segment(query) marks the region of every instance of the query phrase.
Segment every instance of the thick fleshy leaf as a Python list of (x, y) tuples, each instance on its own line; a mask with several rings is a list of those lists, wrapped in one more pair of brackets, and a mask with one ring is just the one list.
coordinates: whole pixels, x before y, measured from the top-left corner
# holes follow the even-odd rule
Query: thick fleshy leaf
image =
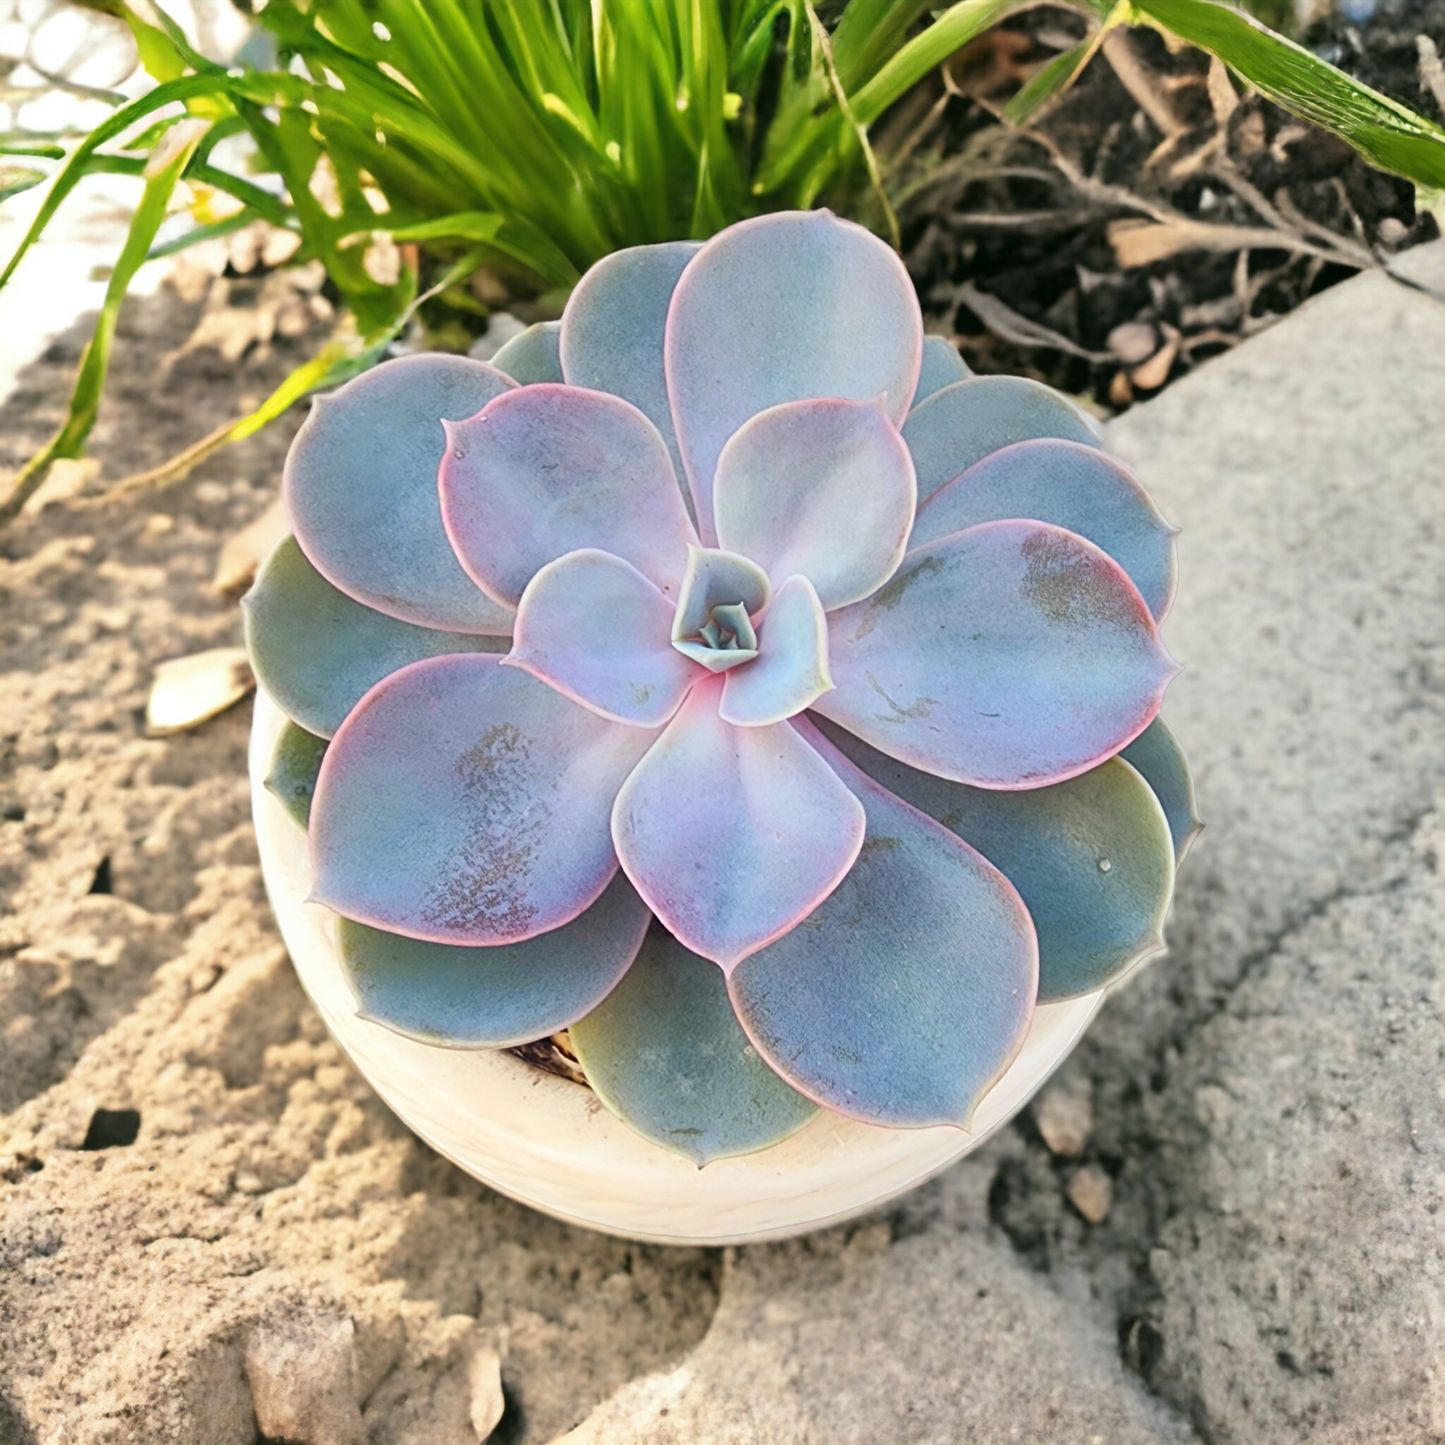
[(940, 336), (925, 336), (923, 343), (920, 377), (911, 403), (914, 408), (944, 386), (969, 378), (974, 375), (953, 344)]
[(916, 505), (912, 460), (898, 430), (876, 403), (822, 399), (783, 404), (751, 418), (727, 442), (718, 458), (713, 497), (715, 528), (721, 546), (759, 563), (775, 585), (795, 573), (808, 577), (827, 610), (863, 599), (889, 579), (903, 557)]
[(802, 711), (833, 686), (828, 666), (828, 631), (823, 606), (809, 579), (792, 575), (778, 589), (759, 624), (758, 655), (754, 662), (726, 673), (719, 714), (725, 722), (747, 727), (766, 726), (783, 721)]
[(826, 211), (765, 215), (730, 227), (703, 246), (678, 283), (668, 316), (665, 352), (667, 383), (676, 432), (704, 541), (714, 541), (711, 495), (717, 459), (727, 439), (758, 412), (786, 402), (823, 397), (870, 401), (882, 395), (885, 413), (897, 425), (906, 415), (919, 375), (922, 335), (921, 315), (910, 278), (896, 253), (871, 233)]
[(1032, 379), (1006, 376), (975, 377), (943, 387), (913, 409), (901, 427), (915, 464), (919, 505), (950, 480), (999, 448), (1031, 438), (1056, 438), (1098, 447), (1101, 443), (1101, 430), (1088, 414), (1062, 394)]
[(538, 571), (522, 594), (508, 665), (518, 666), (581, 704), (615, 721), (647, 728), (658, 728), (675, 713), (686, 692), (703, 671), (673, 647), (669, 636), (675, 605), (631, 564), (606, 552), (585, 548), (568, 554)]
[(756, 636), (750, 617), (766, 605), (772, 592), (766, 573), (750, 559), (732, 552), (710, 548), (689, 547), (684, 577), (671, 630), (672, 645), (681, 653), (715, 673), (726, 671), (757, 657)]
[(564, 378), (560, 355), (561, 323), (553, 321), (534, 324), (504, 344), (492, 358), (491, 364), (521, 385), (561, 383)]
[(863, 833), (863, 808), (818, 754), (786, 722), (767, 727), (734, 727), (717, 716), (724, 679), (709, 678), (696, 685), (670, 724), (618, 793), (612, 825), (618, 856), (635, 886), (668, 929), (688, 947), (728, 969), (802, 920), (836, 887), (857, 856)]
[(396, 933), (439, 942), (486, 945), (521, 941), (568, 923), (596, 900), (617, 869), (607, 821), (618, 789), (656, 734), (604, 720), (495, 656), (454, 656), (418, 663), (392, 675), (367, 695), (338, 731), (322, 765), (312, 810), (311, 847), (316, 899), (348, 917)]
[(506, 636), (445, 632), (413, 625), (367, 607), (338, 590), (319, 573), (290, 536), (278, 544), (260, 570), (253, 587), (243, 600), (246, 643), (257, 680), (290, 718), (322, 737), (331, 737), (358, 700), (379, 681), (402, 666), (427, 658), (456, 653), (504, 652), (510, 643)]
[(885, 788), (951, 830), (1001, 870), (1019, 892), (1032, 917), (1039, 943), (1039, 1001), (1049, 1002), (1101, 988), (1162, 944), (1162, 932), (1173, 889), (1174, 857), (1167, 821), (1152, 791), (1134, 768), (1116, 757), (1069, 781), (1033, 790), (1001, 791), (970, 787), (923, 773), (878, 752), (825, 720), (820, 729), (849, 759)]
[(303, 829), (307, 827), (317, 774), (328, 745), (327, 740), (312, 733), (288, 720), (277, 740), (270, 767), (263, 784), (275, 796), (295, 822)]
[(910, 550), (979, 523), (1014, 518), (1037, 519), (1084, 536), (1116, 560), (1131, 577), (1157, 621), (1164, 617), (1172, 600), (1176, 580), (1175, 533), (1136, 480), (1122, 465), (1092, 446), (1052, 438), (1020, 442), (995, 451), (940, 488), (920, 507), (908, 545)]
[(561, 362), (568, 384), (612, 393), (634, 404), (655, 423), (668, 445), (680, 487), (684, 476), (669, 406), (664, 365), (664, 343), (668, 309), (679, 277), (702, 244), (692, 240), (626, 248), (608, 255), (592, 266), (570, 295), (561, 322)]
[(564, 385), (543, 384), (511, 390), (470, 420), (447, 426), (448, 448), (439, 473), (442, 512), (448, 534), (466, 571), (491, 597), (514, 606), (534, 574), (547, 563), (578, 548), (596, 547), (624, 558), (675, 599), (690, 545), (696, 539), (661, 435), (635, 406), (614, 396)]
[(1038, 787), (1085, 771), (1129, 743), (1155, 716), (1164, 688), (1179, 669), (1165, 653), (1149, 610), (1121, 567), (1093, 544), (1067, 531), (1029, 520), (985, 523), (910, 552), (891, 582), (872, 597), (830, 617), (830, 657), (836, 687), (814, 706), (879, 749), (928, 772), (988, 788)]
[(419, 625), (457, 631), (503, 634), (510, 632), (510, 611), (480, 592), (459, 564), (443, 528), (437, 492), (438, 469), (446, 443), (443, 423), (472, 416), (514, 385), (499, 369), (462, 357), (431, 353), (385, 362), (317, 401), (291, 446), (284, 469), (283, 491), (293, 530), (309, 558), (334, 585), (375, 610)]
[(1168, 822), (1177, 862), (1182, 860), (1194, 838), (1204, 826), (1198, 815), (1192, 775), (1184, 752), (1162, 718), (1156, 717), (1150, 725), (1122, 751), (1121, 756), (1138, 770), (1158, 798)]
[(1033, 1015), (1038, 972), (1034, 930), (1021, 898), (1006, 878), (981, 854), (853, 768), (805, 723), (798, 724), (861, 800), (867, 816), (867, 834), (860, 857), (838, 889), (799, 927), (740, 963), (728, 983), (738, 1017), (761, 1053), (794, 1086), (831, 1109), (868, 1122), (897, 1128), (969, 1123), (974, 1108), (1020, 1049)]
[(571, 1028), (570, 1039), (590, 1084), (606, 1106), (644, 1137), (701, 1165), (716, 1159), (754, 1152), (792, 1135), (817, 1113), (817, 1106), (790, 1087), (760, 1058), (734, 1016), (725, 981), (719, 970), (654, 924), (632, 968), (605, 1001)]
[(575, 1022), (607, 996), (635, 959), (651, 916), (625, 878), (619, 872), (593, 905), (568, 924), (523, 942), (487, 947), (469, 947), (420, 940), (382, 931), (343, 917), (338, 923), (338, 951), (342, 970), (358, 1001), (360, 1014), (397, 1032), (426, 1043), (459, 1048), (506, 1048), (547, 1036)]

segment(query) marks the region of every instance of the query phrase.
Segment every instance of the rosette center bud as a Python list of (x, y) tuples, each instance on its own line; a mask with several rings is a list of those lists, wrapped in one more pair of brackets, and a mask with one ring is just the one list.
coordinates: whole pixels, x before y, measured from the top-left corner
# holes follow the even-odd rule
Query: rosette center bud
[(757, 658), (757, 637), (752, 618), (769, 602), (770, 584), (764, 571), (744, 556), (719, 549), (688, 547), (688, 566), (682, 583), (671, 634), (672, 646), (716, 674)]

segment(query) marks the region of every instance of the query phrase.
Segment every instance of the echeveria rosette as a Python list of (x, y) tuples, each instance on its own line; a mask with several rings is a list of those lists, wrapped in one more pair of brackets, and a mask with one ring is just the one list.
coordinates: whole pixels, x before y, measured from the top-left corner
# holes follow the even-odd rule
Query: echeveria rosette
[(898, 257), (865, 230), (820, 212), (760, 217), (712, 239), (617, 252), (583, 278), (558, 325), (533, 328), (485, 364), (434, 355), (384, 364), (325, 400), (297, 437), (284, 484), (293, 529), (248, 598), (248, 638), (261, 683), (292, 718), (269, 782), (309, 830), (316, 898), (340, 915), (339, 953), (364, 1015), (410, 1036), (450, 1047), (503, 1047), (570, 1027), (575, 1051), (602, 1100), (640, 1133), (698, 1162), (766, 1147), (824, 1109), (894, 1128), (962, 1124), (1021, 1047), (1036, 1004), (1100, 989), (1160, 945), (1177, 859), (1196, 827), (1187, 764), (1156, 712), (1174, 667), (1157, 634), (1174, 589), (1174, 533), (1070, 400), (1018, 378), (973, 378), (947, 343), (923, 337), (920, 310)]

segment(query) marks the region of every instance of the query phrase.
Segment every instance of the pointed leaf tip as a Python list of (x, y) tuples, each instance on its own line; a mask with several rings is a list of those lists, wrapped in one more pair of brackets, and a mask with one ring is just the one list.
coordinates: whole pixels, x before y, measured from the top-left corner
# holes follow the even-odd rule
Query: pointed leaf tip
[(511, 390), (472, 418), (451, 427), (439, 477), (441, 509), (448, 537), (472, 580), (490, 596), (514, 606), (533, 576), (546, 564), (578, 548), (601, 548), (629, 562), (671, 597), (676, 596), (688, 544), (697, 540), (675, 481), (663, 438), (642, 412), (621, 398), (565, 385), (540, 384)]
[(923, 326), (916, 296), (902, 261), (886, 244), (861, 227), (828, 214), (792, 212), (757, 217), (729, 227), (707, 243), (687, 267), (672, 296), (665, 341), (665, 367), (672, 414), (703, 541), (716, 541), (712, 501), (714, 474), (723, 445), (750, 417), (782, 403), (819, 397), (867, 401), (883, 392), (891, 421), (901, 423), (918, 381)]
[(690, 949), (730, 970), (741, 958), (797, 925), (835, 888), (856, 859), (863, 837), (863, 809), (827, 763), (786, 723), (742, 728), (725, 723), (717, 714), (724, 678), (699, 681), (662, 735), (619, 792), (611, 823), (619, 859), (641, 894), (669, 930)]
[(429, 353), (385, 362), (351, 381), (311, 409), (289, 451), (283, 474), (283, 493), (296, 537), (313, 564), (339, 589), (370, 608), (415, 625), (461, 632), (504, 634), (510, 631), (510, 610), (478, 591), (458, 562), (442, 526), (436, 476), (446, 443), (441, 422), (473, 416), (495, 397), (514, 388), (511, 380), (493, 367), (466, 358)]
[(866, 1122), (892, 1127), (967, 1126), (976, 1104), (1003, 1073), (1022, 1045), (1032, 1018), (1038, 977), (1038, 954), (1032, 922), (1015, 888), (982, 855), (858, 771), (806, 721), (792, 724), (838, 772), (865, 808), (867, 833), (857, 862), (838, 888), (800, 926), (739, 963), (728, 983), (738, 1017), (761, 1053), (793, 1086), (827, 1107)]

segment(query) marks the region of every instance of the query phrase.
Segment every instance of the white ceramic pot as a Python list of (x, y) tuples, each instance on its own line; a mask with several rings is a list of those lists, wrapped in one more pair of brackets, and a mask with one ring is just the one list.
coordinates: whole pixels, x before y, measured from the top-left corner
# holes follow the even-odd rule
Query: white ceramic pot
[(307, 900), (312, 880), (304, 834), (262, 784), (285, 718), (265, 692), (257, 692), (250, 753), (253, 810), (264, 877), (277, 920), (301, 982), (337, 1043), (376, 1092), (428, 1144), (481, 1181), (510, 1197), (571, 1223), (657, 1244), (719, 1245), (784, 1237), (842, 1221), (913, 1188), (971, 1151), (1015, 1114), (1071, 1051), (1100, 1005), (1102, 992), (1038, 1008), (1026, 1042), (1009, 1070), (979, 1104), (970, 1131), (948, 1127), (905, 1130), (869, 1126), (823, 1112), (787, 1141), (753, 1155), (718, 1160), (701, 1169), (635, 1134), (603, 1107), (590, 1090), (534, 1067), (501, 1050), (460, 1051), (421, 1044), (361, 1018), (337, 960), (334, 913)]

